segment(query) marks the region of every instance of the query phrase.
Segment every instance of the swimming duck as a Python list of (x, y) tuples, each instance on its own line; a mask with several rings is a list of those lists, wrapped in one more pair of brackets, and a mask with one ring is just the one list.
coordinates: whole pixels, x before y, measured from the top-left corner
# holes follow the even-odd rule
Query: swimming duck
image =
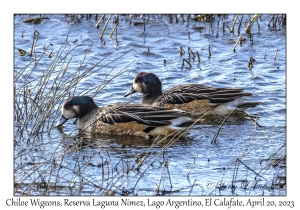
[(176, 110), (146, 105), (123, 103), (112, 104), (105, 107), (98, 107), (90, 96), (74, 96), (67, 99), (63, 104), (61, 111), (62, 115), (59, 121), (56, 125), (58, 127), (64, 124), (68, 120), (72, 118), (77, 118), (77, 125), (79, 130), (82, 131), (107, 134), (116, 135), (129, 135), (140, 136), (149, 139), (149, 136), (162, 135), (167, 135), (175, 131), (185, 129), (179, 125), (183, 124), (192, 120), (180, 110)]
[(251, 96), (251, 93), (243, 92), (243, 89), (220, 88), (216, 88), (198, 84), (189, 84), (176, 86), (162, 93), (162, 83), (158, 77), (154, 73), (146, 72), (140, 72), (135, 76), (131, 89), (123, 96), (126, 97), (136, 92), (139, 92), (143, 94), (142, 103), (154, 106), (180, 109), (195, 115), (201, 114), (224, 115), (228, 115), (232, 110), (243, 111), (248, 108), (252, 108), (260, 104), (260, 102), (241, 102), (244, 100), (243, 96)]

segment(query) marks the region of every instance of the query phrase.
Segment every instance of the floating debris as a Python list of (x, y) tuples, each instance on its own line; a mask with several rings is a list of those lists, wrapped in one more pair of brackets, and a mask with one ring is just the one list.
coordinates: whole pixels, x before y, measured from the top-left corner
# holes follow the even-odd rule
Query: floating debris
[(51, 18), (43, 17), (40, 17), (36, 18), (30, 18), (22, 21), (26, 23), (30, 23), (39, 24), (42, 20), (46, 19), (50, 19)]
[(20, 56), (25, 56), (27, 52), (24, 50), (18, 48), (18, 50), (20, 54)]

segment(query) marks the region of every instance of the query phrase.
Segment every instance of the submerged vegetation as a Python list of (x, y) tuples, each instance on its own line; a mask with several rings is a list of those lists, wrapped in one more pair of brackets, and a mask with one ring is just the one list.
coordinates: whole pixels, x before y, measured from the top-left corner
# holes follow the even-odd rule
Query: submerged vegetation
[[(64, 15), (64, 21), (77, 25), (84, 19), (95, 21), (95, 27), (100, 29), (99, 38), (104, 47), (108, 38), (114, 41), (117, 47), (97, 60), (90, 60), (89, 56), (92, 52), (95, 44), (94, 40), (71, 40), (68, 33), (61, 44), (54, 48), (52, 42), (45, 42), (40, 40), (40, 32), (34, 31), (30, 50), (17, 48), (14, 57), (14, 195), (30, 196), (35, 195), (194, 195), (197, 187), (197, 195), (257, 195), (257, 191), (264, 193), (266, 189), (271, 195), (286, 195), (286, 144), (278, 145), (277, 150), (271, 152), (269, 158), (259, 160), (253, 157), (258, 146), (257, 132), (264, 132), (264, 128), (257, 123), (259, 116), (253, 117), (252, 136), (246, 136), (247, 146), (231, 164), (220, 169), (210, 169), (219, 171), (219, 180), (218, 184), (209, 183), (205, 186), (197, 182), (200, 178), (194, 172), (200, 161), (210, 163), (210, 158), (199, 160), (198, 154), (184, 165), (188, 167), (183, 182), (186, 187), (178, 188), (176, 183), (181, 181), (172, 179), (174, 167), (176, 159), (168, 157), (167, 151), (175, 145), (188, 144), (194, 140), (183, 134), (202, 127), (192, 125), (184, 132), (171, 137), (160, 137), (147, 141), (134, 137), (114, 137), (97, 134), (88, 135), (79, 133), (75, 130), (67, 133), (53, 127), (58, 119), (62, 102), (70, 95), (87, 95), (95, 97), (104, 91), (107, 85), (114, 80), (128, 74), (135, 60), (125, 57), (134, 49), (130, 47), (119, 47), (120, 24), (126, 24), (130, 27), (142, 26), (144, 31), (151, 31), (150, 20), (159, 20), (159, 24), (179, 24), (201, 31), (205, 34), (214, 34), (217, 38), (220, 33), (230, 33), (237, 34), (237, 38), (232, 45), (232, 51), (236, 51), (246, 42), (251, 45), (255, 45), (255, 41), (251, 31), (256, 30), (262, 32), (258, 21), (263, 15), (231, 15), (232, 19), (225, 15), (134, 15), (72, 15)], [(182, 59), (179, 65), (183, 68), (191, 68), (203, 61), (203, 57), (195, 49), (178, 46), (178, 54)], [(286, 23), (286, 15), (270, 15), (268, 27), (273, 30), (282, 30)], [(226, 132), (224, 126), (229, 116), (214, 126), (213, 139), (206, 140), (217, 146), (219, 131)], [(42, 24), (50, 18), (45, 16), (38, 17), (26, 17), (23, 24)], [(121, 142), (124, 148), (122, 151), (114, 150), (115, 142)], [(250, 71), (255, 65), (254, 58), (249, 58), (248, 66)], [(139, 186), (140, 181), (149, 179), (149, 186)], [(213, 53), (209, 44), (206, 50), (209, 60)], [(222, 178), (226, 176), (232, 177), (231, 183)], [(274, 54), (274, 61), (280, 54), (277, 50)], [(113, 25), (112, 30), (108, 31), (109, 24)], [(264, 174), (269, 174), (270, 179), (265, 178)], [(96, 84), (90, 78), (97, 78)], [(132, 98), (133, 102), (140, 99)], [(169, 60), (164, 60), (165, 66)], [(200, 27), (197, 23), (203, 23)], [(135, 152), (130, 151), (133, 147)]]

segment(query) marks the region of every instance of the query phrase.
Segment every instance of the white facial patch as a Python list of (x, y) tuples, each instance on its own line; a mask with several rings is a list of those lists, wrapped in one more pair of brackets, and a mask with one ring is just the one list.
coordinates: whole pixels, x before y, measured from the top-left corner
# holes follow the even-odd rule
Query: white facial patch
[(79, 105), (75, 105), (71, 107), (76, 111), (74, 112), (79, 113)]
[(137, 83), (134, 82), (132, 86), (135, 91), (140, 92), (141, 92), (139, 84), (138, 86)]
[(66, 109), (63, 108), (65, 107), (62, 107), (62, 115), (67, 119), (76, 118), (76, 116), (79, 110), (79, 106), (77, 105), (73, 106), (72, 107), (72, 108), (68, 110)]

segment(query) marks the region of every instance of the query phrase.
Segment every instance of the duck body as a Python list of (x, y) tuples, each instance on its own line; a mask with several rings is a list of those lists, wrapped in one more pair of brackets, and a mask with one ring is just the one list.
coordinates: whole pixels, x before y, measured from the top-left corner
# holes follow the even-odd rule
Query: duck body
[(159, 78), (155, 74), (147, 72), (140, 72), (135, 76), (131, 89), (123, 96), (126, 97), (136, 92), (139, 92), (143, 94), (142, 103), (155, 106), (180, 109), (196, 115), (202, 114), (225, 115), (229, 114), (232, 110), (242, 111), (252, 107), (252, 108), (260, 104), (260, 102), (243, 102), (245, 96), (250, 96), (253, 94), (242, 91), (244, 89), (216, 88), (199, 84), (188, 84), (176, 86), (162, 93), (162, 84)]
[(175, 131), (184, 129), (184, 127), (180, 127), (181, 124), (191, 121), (191, 119), (185, 115), (185, 113), (179, 110), (173, 110), (165, 108), (149, 106), (150, 105), (121, 103), (112, 104), (105, 107), (98, 107), (92, 98), (87, 96), (75, 96), (67, 99), (64, 103), (61, 110), (62, 114), (60, 119), (56, 126), (62, 126), (68, 119), (77, 118), (77, 126), (80, 131), (85, 132), (90, 132), (114, 135), (129, 135), (140, 136), (149, 139), (149, 136), (154, 135), (168, 135)]

